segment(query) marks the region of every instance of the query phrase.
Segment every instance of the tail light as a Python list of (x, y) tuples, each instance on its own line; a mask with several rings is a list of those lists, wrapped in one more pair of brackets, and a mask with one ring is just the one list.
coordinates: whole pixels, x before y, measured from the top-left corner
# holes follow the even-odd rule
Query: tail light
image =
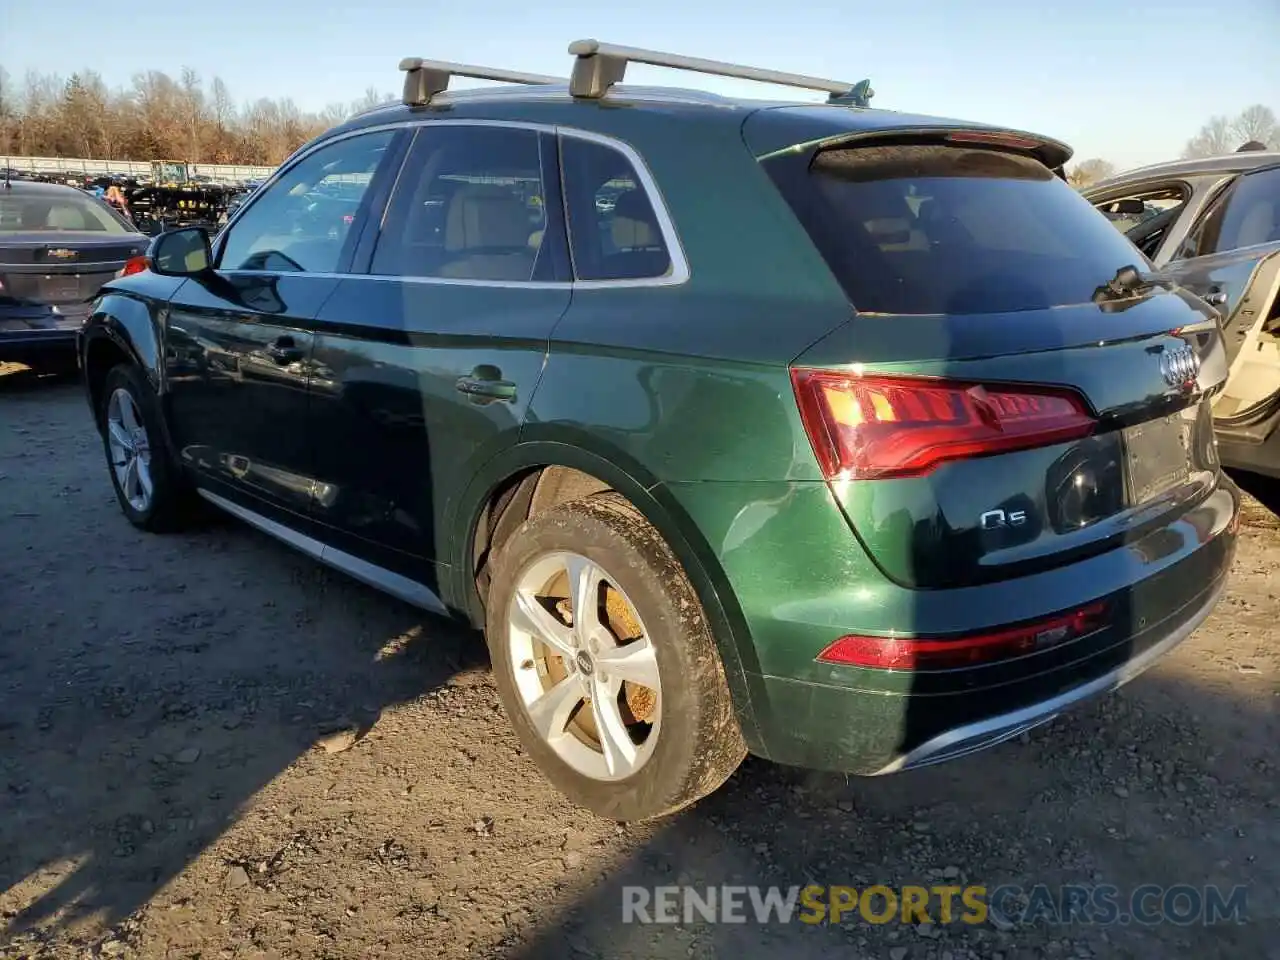
[(829, 479), (868, 479), (925, 475), (944, 462), (1043, 446), (1087, 436), (1097, 426), (1080, 396), (1071, 390), (1043, 387), (1000, 386), (994, 387), (919, 377), (857, 376), (832, 371), (793, 369), (792, 378), (801, 417), (824, 475)]
[(145, 256), (136, 256), (128, 259), (122, 268), (116, 275), (117, 278), (124, 277), (139, 273), (144, 271), (148, 268), (147, 261)]
[(854, 635), (841, 637), (822, 651), (816, 659), (824, 663), (879, 669), (920, 671), (953, 669), (1010, 659), (1051, 648), (1096, 632), (1106, 625), (1107, 604), (1098, 602), (1066, 614), (1030, 624), (978, 634), (951, 638), (885, 637)]

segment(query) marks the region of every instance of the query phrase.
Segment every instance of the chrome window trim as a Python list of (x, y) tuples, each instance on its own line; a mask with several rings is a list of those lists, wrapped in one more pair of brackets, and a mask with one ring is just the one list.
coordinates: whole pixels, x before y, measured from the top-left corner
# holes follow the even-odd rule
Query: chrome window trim
[[(648, 166), (637, 150), (628, 143), (613, 136), (562, 125), (522, 121), (470, 118), (430, 119), (416, 118), (363, 127), (324, 139), (299, 150), (275, 171), (234, 214), (217, 234), (215, 262), (220, 262), (227, 235), (239, 220), (279, 179), (312, 154), (329, 145), (362, 135), (400, 129), (418, 130), (435, 125), (450, 126), (487, 126), (529, 130), (564, 138), (575, 138), (598, 144), (617, 151), (630, 163), (653, 209), (671, 260), (671, 269), (661, 277), (560, 281), (509, 281), (380, 275), (357, 273), (285, 273), (278, 271), (228, 270), (224, 272), (248, 275), (313, 277), (346, 279), (351, 278), (436, 285), (474, 286), (492, 288), (567, 289), (598, 289), (675, 286), (686, 283), (691, 278), (691, 268), (666, 202)], [(396, 172), (397, 182), (403, 169), (403, 163)], [(564, 226), (568, 232), (567, 211)]]

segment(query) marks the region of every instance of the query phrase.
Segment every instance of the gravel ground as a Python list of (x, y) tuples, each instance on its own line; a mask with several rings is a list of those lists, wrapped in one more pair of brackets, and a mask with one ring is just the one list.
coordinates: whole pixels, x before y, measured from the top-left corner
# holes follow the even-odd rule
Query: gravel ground
[[(872, 782), (811, 774), (750, 760), (718, 794), (662, 824), (623, 827), (569, 807), (524, 758), (499, 708), (480, 641), (342, 577), (229, 520), (188, 535), (157, 537), (134, 532), (118, 511), (78, 385), (0, 370), (0, 957), (392, 957), (615, 958), (752, 957), (931, 958), (1189, 957), (1280, 958), (1280, 806), (1276, 795), (1280, 701), (1280, 523), (1266, 507), (1251, 501), (1229, 595), (1198, 634), (1120, 694), (1014, 742), (965, 761)], [(620, 924), (622, 884), (818, 884), (1049, 883), (1248, 885), (1248, 923), (1220, 925), (954, 924)]]

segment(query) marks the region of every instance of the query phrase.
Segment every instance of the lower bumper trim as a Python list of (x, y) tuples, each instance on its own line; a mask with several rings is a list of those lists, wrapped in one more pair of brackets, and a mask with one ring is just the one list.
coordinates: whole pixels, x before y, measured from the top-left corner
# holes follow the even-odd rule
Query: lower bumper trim
[(909, 770), (958, 758), (999, 744), (1052, 720), (1065, 711), (1087, 700), (1114, 691), (1139, 675), (1188, 637), (1207, 619), (1226, 588), (1227, 578), (1223, 577), (1204, 604), (1187, 620), (1161, 641), (1107, 674), (1049, 699), (1011, 712), (951, 729), (935, 736), (912, 750), (895, 758), (873, 774), (877, 776)]

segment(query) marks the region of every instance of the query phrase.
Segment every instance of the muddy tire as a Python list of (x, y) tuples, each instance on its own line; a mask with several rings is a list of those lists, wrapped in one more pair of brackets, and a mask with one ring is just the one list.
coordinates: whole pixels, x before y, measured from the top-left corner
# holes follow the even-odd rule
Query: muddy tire
[(714, 791), (736, 770), (746, 753), (717, 651), (699, 601), (684, 572), (660, 535), (627, 500), (613, 492), (559, 505), (526, 521), (503, 546), (495, 558), (487, 606), (486, 636), (503, 705), (525, 749), (550, 782), (575, 803), (605, 817), (622, 821), (643, 820), (668, 814)]

